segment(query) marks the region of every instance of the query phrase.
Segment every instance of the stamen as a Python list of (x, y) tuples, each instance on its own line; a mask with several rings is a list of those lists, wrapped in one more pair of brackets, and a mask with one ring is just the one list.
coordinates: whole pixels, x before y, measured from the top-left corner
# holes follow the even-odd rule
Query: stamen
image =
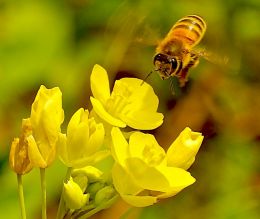
[(106, 104), (106, 108), (108, 112), (112, 115), (117, 115), (117, 117), (123, 112), (125, 111), (126, 106), (130, 104), (131, 103), (129, 99), (131, 98), (128, 98), (132, 95), (133, 91), (131, 91), (129, 86), (120, 81), (116, 81), (116, 83), (112, 92), (111, 96), (108, 100)]

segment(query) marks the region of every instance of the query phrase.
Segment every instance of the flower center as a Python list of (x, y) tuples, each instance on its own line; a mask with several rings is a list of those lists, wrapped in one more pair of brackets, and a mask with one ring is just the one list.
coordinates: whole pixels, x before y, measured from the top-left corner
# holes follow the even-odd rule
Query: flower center
[(129, 86), (119, 80), (118, 79), (115, 83), (113, 90), (110, 97), (107, 101), (106, 104), (106, 110), (112, 115), (118, 118), (124, 111), (124, 114), (126, 110), (126, 106), (130, 104), (131, 102), (128, 98), (132, 95), (132, 91)]
[(152, 145), (148, 144), (150, 145), (145, 145), (143, 152), (144, 161), (150, 166), (156, 166), (160, 164), (163, 160), (165, 156), (165, 152), (164, 152), (163, 148), (157, 147), (157, 146), (153, 144)]

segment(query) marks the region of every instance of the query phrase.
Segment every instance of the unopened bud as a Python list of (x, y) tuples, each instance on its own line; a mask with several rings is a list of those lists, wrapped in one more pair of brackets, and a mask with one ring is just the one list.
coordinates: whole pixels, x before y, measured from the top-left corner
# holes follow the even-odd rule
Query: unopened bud
[(64, 183), (64, 199), (68, 208), (73, 209), (78, 209), (87, 204), (89, 200), (89, 194), (83, 194), (83, 193), (80, 187), (77, 183), (74, 182), (72, 178), (70, 178), (70, 180), (66, 183)]
[(100, 205), (103, 204), (111, 199), (115, 194), (115, 189), (113, 187), (109, 186), (106, 186), (104, 187), (96, 193), (95, 199), (95, 203), (96, 205)]

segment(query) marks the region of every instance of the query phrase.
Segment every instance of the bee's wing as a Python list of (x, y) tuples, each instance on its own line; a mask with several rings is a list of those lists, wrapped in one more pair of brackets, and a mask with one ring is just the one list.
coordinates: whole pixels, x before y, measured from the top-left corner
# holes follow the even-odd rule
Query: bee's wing
[(194, 51), (199, 57), (201, 57), (210, 62), (217, 65), (226, 65), (228, 64), (229, 60), (228, 56), (222, 56), (216, 53), (209, 51), (205, 49), (200, 49), (202, 50)]
[(136, 33), (136, 35), (134, 39), (134, 43), (143, 44), (141, 45), (150, 46), (156, 46), (161, 41), (161, 37), (159, 33), (161, 31), (157, 30), (159, 29), (153, 28), (147, 24), (142, 24), (144, 25), (140, 25)]

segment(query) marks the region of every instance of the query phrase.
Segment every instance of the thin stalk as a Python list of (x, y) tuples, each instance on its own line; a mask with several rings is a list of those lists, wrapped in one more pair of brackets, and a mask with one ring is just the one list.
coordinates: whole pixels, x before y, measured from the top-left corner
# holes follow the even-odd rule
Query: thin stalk
[(42, 219), (47, 219), (46, 206), (47, 206), (46, 199), (46, 181), (45, 172), (45, 168), (40, 168), (41, 184), (42, 200)]
[(26, 213), (24, 199), (23, 189), (22, 180), (22, 176), (21, 174), (17, 174), (18, 189), (19, 199), (20, 207), (21, 211), (21, 215), (22, 219), (26, 219)]
[(100, 205), (86, 213), (81, 216), (76, 217), (76, 219), (86, 219), (90, 217), (100, 211), (109, 207), (118, 199), (118, 195), (115, 195), (114, 197), (109, 200), (105, 203)]
[[(63, 217), (64, 212), (65, 208), (65, 204), (63, 199), (64, 187), (62, 184), (62, 192), (60, 198), (59, 205), (57, 213), (56, 219), (62, 219)], [(67, 172), (65, 177), (64, 182), (67, 182), (69, 180), (71, 173), (72, 167), (68, 167)]]

